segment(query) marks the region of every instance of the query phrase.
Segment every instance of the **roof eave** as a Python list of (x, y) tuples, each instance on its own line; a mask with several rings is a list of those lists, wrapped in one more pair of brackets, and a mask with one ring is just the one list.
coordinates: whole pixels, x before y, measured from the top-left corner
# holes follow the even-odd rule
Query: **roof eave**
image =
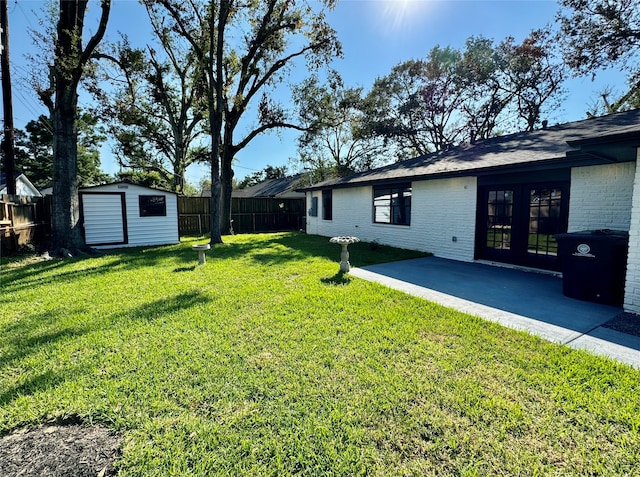
[(565, 157), (540, 161), (484, 167), (455, 171), (444, 171), (435, 173), (410, 175), (402, 177), (383, 178), (368, 180), (312, 186), (302, 190), (309, 192), (326, 189), (337, 189), (363, 187), (381, 184), (388, 184), (406, 182), (412, 182), (450, 178), (485, 176), (491, 174), (529, 172), (606, 164), (614, 162), (623, 162), (596, 153), (579, 151), (570, 151)]

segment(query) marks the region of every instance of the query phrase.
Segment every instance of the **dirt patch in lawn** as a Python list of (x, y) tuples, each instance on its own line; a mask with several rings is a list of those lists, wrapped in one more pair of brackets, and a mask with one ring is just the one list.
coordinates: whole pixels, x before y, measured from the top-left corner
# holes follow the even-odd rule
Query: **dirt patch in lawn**
[(102, 477), (116, 475), (113, 463), (120, 453), (121, 438), (111, 430), (102, 427), (75, 425), (49, 425), (18, 431), (0, 438), (0, 476), (7, 476), (90, 477)]
[(604, 327), (628, 334), (635, 336), (640, 337), (640, 316), (632, 313), (622, 312), (602, 326)]

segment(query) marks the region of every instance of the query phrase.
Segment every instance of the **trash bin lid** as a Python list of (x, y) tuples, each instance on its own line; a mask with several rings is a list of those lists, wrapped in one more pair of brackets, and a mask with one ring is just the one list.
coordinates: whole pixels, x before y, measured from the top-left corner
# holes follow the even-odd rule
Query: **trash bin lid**
[(568, 233), (558, 234), (554, 235), (556, 239), (563, 239), (567, 238), (572, 239), (605, 240), (628, 240), (629, 234), (627, 231), (604, 229), (599, 229), (595, 230), (588, 230)]

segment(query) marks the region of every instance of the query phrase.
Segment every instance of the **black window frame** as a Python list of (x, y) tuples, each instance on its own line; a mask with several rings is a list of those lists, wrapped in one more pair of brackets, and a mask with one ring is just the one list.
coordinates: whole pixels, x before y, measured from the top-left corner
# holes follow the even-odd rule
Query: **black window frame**
[(139, 217), (167, 217), (166, 196), (161, 194), (156, 194), (152, 195), (139, 195)]
[[(377, 224), (411, 226), (412, 187), (412, 183), (401, 183), (399, 184), (393, 184), (373, 186), (372, 191), (373, 198), (372, 202), (373, 210), (373, 223)], [(388, 221), (379, 219), (384, 216), (388, 216)], [(388, 209), (387, 214), (382, 210)], [(400, 201), (396, 200), (401, 197)]]
[(312, 196), (311, 199), (311, 206), (308, 212), (310, 217), (317, 217), (318, 215), (318, 197), (316, 196)]
[(332, 189), (322, 190), (322, 220), (332, 221)]

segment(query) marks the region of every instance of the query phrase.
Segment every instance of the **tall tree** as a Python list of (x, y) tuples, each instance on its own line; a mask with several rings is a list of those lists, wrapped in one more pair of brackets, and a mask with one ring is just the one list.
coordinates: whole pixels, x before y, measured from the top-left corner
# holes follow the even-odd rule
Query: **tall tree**
[[(301, 128), (287, 116), (283, 107), (275, 102), (269, 92), (275, 85), (283, 80), (297, 58), (305, 58), (307, 69), (312, 70), (328, 63), (341, 54), (341, 47), (334, 31), (326, 21), (324, 8), (333, 8), (336, 0), (321, 0), (319, 9), (315, 11), (305, 2), (298, 3), (288, 0), (256, 0), (243, 7), (240, 1), (229, 2), (238, 10), (230, 30), (244, 33), (244, 40), (230, 48), (228, 58), (237, 58), (236, 62), (227, 62), (223, 84), (230, 87), (223, 89), (224, 129), (222, 138), (221, 175), (222, 185), (221, 218), (223, 230), (229, 232), (231, 213), (231, 196), (233, 185), (233, 161), (237, 153), (244, 148), (257, 136), (271, 130), (283, 128)], [(247, 116), (251, 106), (256, 107), (258, 112), (257, 124), (244, 132), (239, 131), (241, 120)]]
[[(193, 22), (200, 23), (199, 31), (207, 31), (210, 36), (209, 50), (203, 57), (207, 72), (212, 155), (219, 154), (219, 171), (212, 171), (212, 201), (220, 194), (220, 206), (211, 208), (220, 210), (221, 231), (228, 232), (230, 228), (231, 194), (233, 187), (233, 161), (237, 153), (248, 145), (255, 137), (268, 131), (283, 128), (301, 128), (288, 118), (285, 109), (273, 100), (272, 89), (284, 80), (290, 68), (297, 59), (304, 58), (309, 69), (318, 68), (340, 54), (340, 44), (325, 18), (325, 9), (334, 7), (335, 0), (324, 0), (314, 9), (308, 3), (288, 0), (211, 0), (204, 16), (194, 9), (195, 1), (178, 5), (169, 0), (157, 0), (176, 22), (176, 31), (188, 38), (195, 34)], [(248, 115), (255, 112), (257, 117), (251, 126)], [(212, 158), (212, 169), (218, 161)], [(242, 133), (239, 127), (248, 127)]]
[(497, 47), (504, 61), (505, 87), (513, 96), (518, 115), (526, 124), (526, 131), (532, 131), (540, 124), (543, 111), (550, 111), (560, 106), (561, 99), (564, 93), (562, 86), (566, 75), (564, 64), (554, 56), (550, 30), (535, 30), (519, 44), (515, 43), (513, 37), (508, 37)]
[(179, 3), (168, 0), (142, 0), (151, 16), (158, 15), (162, 17), (164, 11), (170, 29), (187, 41), (193, 50), (195, 62), (197, 66), (196, 77), (201, 80), (204, 88), (203, 95), (207, 102), (208, 135), (210, 140), (209, 156), (211, 193), (210, 244), (222, 243), (220, 212), (221, 183), (220, 178), (221, 136), (224, 108), (223, 103), (224, 87), (223, 76), (225, 65), (225, 34), (226, 26), (233, 13), (231, 2), (222, 0), (219, 4), (214, 0), (189, 0)]
[(116, 63), (124, 74), (123, 85), (113, 93), (103, 94), (104, 116), (109, 118), (109, 129), (116, 141), (115, 153), (121, 167), (140, 172), (155, 172), (161, 176), (174, 192), (183, 193), (186, 169), (190, 164), (208, 160), (207, 150), (197, 141), (204, 133), (204, 119), (206, 115), (206, 104), (200, 94), (202, 87), (193, 48), (179, 36), (172, 33), (162, 17), (152, 9), (148, 9), (152, 27), (159, 44), (159, 51), (151, 44), (144, 50), (132, 48), (126, 38), (115, 47), (115, 55), (101, 55)]
[[(426, 60), (410, 60), (393, 67), (388, 75), (376, 79), (371, 90), (364, 98), (363, 107), (365, 112), (364, 125), (372, 134), (382, 137), (399, 158), (425, 154), (433, 151), (433, 146), (428, 133), (432, 129), (428, 122), (422, 92), (426, 75)], [(434, 88), (431, 94), (435, 96), (437, 92)]]
[(342, 176), (355, 172), (371, 169), (382, 154), (382, 141), (376, 136), (366, 133), (362, 123), (363, 119), (362, 104), (362, 88), (346, 88), (337, 72), (331, 72), (326, 84), (321, 84), (319, 78), (315, 75), (304, 81), (294, 89), (294, 100), (305, 129), (298, 141), (298, 150), (302, 163), (308, 168), (314, 170), (330, 168), (332, 175)]
[(597, 71), (613, 67), (619, 68), (627, 74), (628, 91), (615, 101), (605, 98), (610, 112), (630, 107), (629, 101), (637, 97), (640, 87), (640, 0), (560, 0), (561, 10), (556, 17), (562, 26), (558, 40), (562, 48), (566, 62), (577, 74), (595, 76)]
[(505, 130), (531, 130), (539, 123), (542, 112), (552, 108), (562, 91), (561, 87), (564, 77), (562, 65), (553, 58), (546, 33), (537, 30), (518, 45), (512, 37), (495, 46), (493, 40), (480, 37), (472, 37), (468, 39), (463, 50), (437, 46), (431, 49), (425, 60), (411, 60), (394, 67), (389, 75), (377, 80), (365, 101), (367, 116), (365, 122), (368, 129), (384, 137), (406, 156), (439, 151), (466, 140), (472, 141), (485, 139)]
[(455, 82), (459, 91), (462, 129), (458, 130), (459, 136), (468, 137), (471, 141), (485, 139), (495, 134), (499, 119), (508, 107), (513, 99), (513, 94), (506, 85), (503, 73), (505, 62), (499, 51), (495, 47), (492, 40), (481, 37), (470, 37), (466, 42), (465, 47), (455, 71), (457, 78)]
[(37, 93), (51, 112), (53, 131), (53, 164), (54, 168), (53, 189), (52, 238), (51, 248), (55, 251), (65, 249), (73, 251), (85, 248), (83, 237), (79, 225), (79, 198), (77, 122), (78, 87), (93, 54), (105, 34), (111, 6), (111, 0), (101, 0), (101, 15), (94, 34), (83, 45), (84, 22), (89, 0), (60, 0), (56, 30), (54, 55), (50, 78), (52, 84), (46, 89), (40, 89)]

